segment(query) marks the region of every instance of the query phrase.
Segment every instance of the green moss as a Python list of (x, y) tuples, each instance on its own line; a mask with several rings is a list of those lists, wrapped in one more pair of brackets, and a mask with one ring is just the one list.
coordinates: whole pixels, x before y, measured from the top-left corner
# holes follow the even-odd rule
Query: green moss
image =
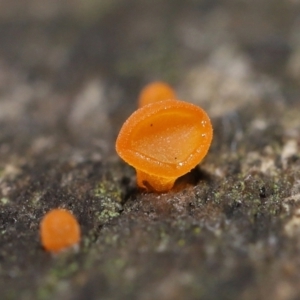
[(199, 235), (201, 232), (201, 228), (197, 227), (195, 228), (194, 228), (193, 232), (195, 235)]
[(96, 198), (100, 201), (100, 210), (95, 213), (98, 221), (103, 224), (112, 219), (119, 216), (122, 209), (121, 200), (122, 202), (122, 193), (120, 189), (115, 185), (111, 182), (105, 180), (100, 182), (94, 190), (94, 194)]
[(73, 262), (69, 264), (63, 264), (49, 271), (50, 276), (52, 276), (57, 279), (60, 279), (68, 277), (78, 271), (79, 267), (79, 266), (77, 262)]
[(118, 281), (121, 285), (120, 278), (120, 276), (128, 263), (127, 261), (120, 257), (113, 257), (113, 256), (108, 259), (102, 262), (101, 266), (101, 270), (98, 270), (103, 274), (105, 274), (105, 276), (111, 283), (116, 284)]
[(178, 246), (182, 247), (186, 245), (186, 241), (183, 239), (181, 239), (177, 242)]
[(43, 193), (42, 191), (36, 191), (38, 192), (34, 192), (31, 199), (31, 202), (34, 207), (40, 203), (38, 202), (42, 199)]
[(74, 262), (69, 262), (69, 258), (70, 252), (58, 254), (57, 261), (53, 266), (48, 272), (46, 276), (42, 281), (42, 283), (37, 291), (37, 296), (39, 300), (53, 299), (53, 293), (58, 290), (58, 286), (62, 283), (64, 279), (72, 277), (80, 268), (78, 262), (72, 261)]
[(108, 245), (116, 245), (117, 241), (118, 241), (119, 237), (118, 235), (109, 234), (105, 236), (105, 244)]
[(4, 197), (0, 199), (1, 204), (5, 205), (9, 203), (10, 202), (9, 198), (5, 197)]

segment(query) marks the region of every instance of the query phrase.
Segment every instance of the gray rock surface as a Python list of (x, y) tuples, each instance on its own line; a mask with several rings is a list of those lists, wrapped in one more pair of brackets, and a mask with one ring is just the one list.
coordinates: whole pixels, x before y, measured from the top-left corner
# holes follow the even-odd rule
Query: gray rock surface
[[(77, 299), (167, 300), (196, 299), (252, 299), (296, 300), (300, 298), (300, 67), (299, 1), (235, 1), (178, 0), (79, 1), (15, 0), (0, 2), (0, 283), (1, 299)], [(198, 167), (178, 180), (173, 191), (163, 194), (145, 193), (136, 188), (134, 170), (119, 159), (114, 150), (114, 143), (122, 123), (136, 108), (137, 95), (144, 84), (153, 80), (164, 80), (173, 85), (181, 99), (202, 106), (211, 117), (214, 128), (214, 140), (208, 155)], [(40, 246), (39, 223), (44, 213), (58, 206), (72, 211), (80, 223), (83, 237), (79, 247), (52, 256)]]

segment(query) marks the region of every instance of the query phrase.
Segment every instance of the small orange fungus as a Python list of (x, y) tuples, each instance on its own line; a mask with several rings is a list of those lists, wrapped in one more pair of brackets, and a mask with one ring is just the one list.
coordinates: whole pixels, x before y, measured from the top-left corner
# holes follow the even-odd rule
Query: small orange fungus
[(166, 100), (146, 105), (134, 112), (127, 120), (121, 129), (116, 142), (116, 150), (121, 158), (136, 169), (138, 186), (147, 190), (161, 192), (170, 190), (173, 186), (176, 179), (190, 171), (193, 168), (204, 158), (207, 153), (211, 143), (213, 134), (212, 126), (209, 118), (205, 111), (199, 107), (190, 103), (176, 100)]
[(58, 252), (63, 249), (72, 246), (76, 244), (80, 241), (80, 228), (78, 223), (75, 217), (68, 211), (64, 209), (53, 209), (44, 216), (40, 224), (40, 236), (43, 247), (48, 251), (53, 252)]
[(141, 90), (138, 100), (139, 104), (139, 107), (155, 102), (170, 99), (176, 99), (176, 95), (174, 90), (171, 86), (166, 83), (157, 81), (159, 82), (154, 82), (147, 85)]

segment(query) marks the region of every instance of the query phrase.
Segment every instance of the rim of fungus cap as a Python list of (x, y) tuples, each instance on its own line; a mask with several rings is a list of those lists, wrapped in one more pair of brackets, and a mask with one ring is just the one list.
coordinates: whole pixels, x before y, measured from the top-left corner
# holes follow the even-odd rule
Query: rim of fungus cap
[(74, 215), (69, 211), (65, 209), (60, 208), (56, 208), (51, 210), (44, 215), (41, 221), (40, 226), (40, 234), (41, 242), (43, 246), (46, 250), (54, 253), (78, 244), (80, 240), (80, 227)]
[(155, 81), (144, 86), (139, 95), (138, 100), (138, 106), (141, 107), (151, 103), (170, 99), (177, 99), (176, 94), (174, 89), (168, 84), (162, 81)]
[(167, 191), (172, 188), (176, 179), (181, 176), (187, 173), (202, 161), (207, 153), (211, 143), (213, 135), (213, 130), (209, 117), (203, 109), (193, 104), (178, 100), (166, 100), (146, 105), (136, 111), (126, 120), (119, 133), (116, 143), (116, 151), (123, 160), (136, 169), (138, 186), (150, 191)]

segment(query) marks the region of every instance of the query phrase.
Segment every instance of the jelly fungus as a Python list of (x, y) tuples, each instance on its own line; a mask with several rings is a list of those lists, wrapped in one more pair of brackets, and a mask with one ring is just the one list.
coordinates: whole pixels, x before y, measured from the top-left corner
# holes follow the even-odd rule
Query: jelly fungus
[(153, 191), (162, 192), (170, 190), (173, 186), (176, 179), (190, 171), (193, 168), (204, 158), (207, 153), (211, 143), (213, 134), (212, 126), (209, 118), (203, 109), (193, 104), (177, 100), (164, 100), (166, 101), (155, 102), (142, 107), (133, 113), (126, 121), (121, 129), (116, 142), (116, 151), (123, 160), (136, 169), (138, 186), (149, 191)]
[(69, 211), (62, 209), (53, 209), (44, 216), (40, 224), (40, 236), (43, 247), (48, 251), (53, 252), (58, 252), (63, 249), (77, 244), (80, 240), (80, 228), (78, 223), (76, 219)]
[(159, 82), (154, 82), (147, 85), (141, 90), (138, 100), (139, 104), (139, 107), (143, 107), (145, 105), (155, 102), (170, 99), (176, 99), (176, 95), (174, 89), (166, 83), (157, 81)]

